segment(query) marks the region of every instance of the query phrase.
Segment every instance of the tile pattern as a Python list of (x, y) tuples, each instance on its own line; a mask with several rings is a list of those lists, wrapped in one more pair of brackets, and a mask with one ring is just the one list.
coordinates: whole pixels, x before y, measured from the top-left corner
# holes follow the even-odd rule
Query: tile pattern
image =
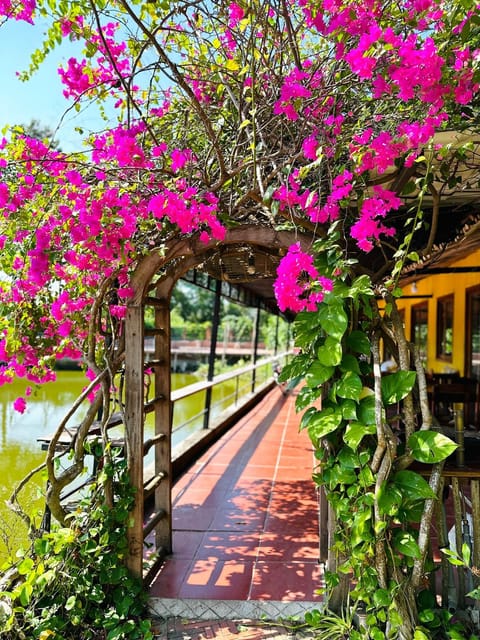
[(290, 625), (262, 623), (261, 621), (239, 620), (210, 620), (206, 621), (196, 620), (186, 621), (179, 618), (171, 618), (160, 621), (154, 626), (157, 640), (267, 640), (271, 638), (291, 640), (313, 638), (313, 633), (300, 626)]
[(299, 416), (295, 412), (295, 394), (284, 397), (277, 387), (199, 459), (193, 467), (179, 479), (174, 488), (173, 499), (173, 555), (166, 559), (150, 588), (151, 600), (206, 601), (269, 601), (273, 603), (322, 602), (316, 591), (322, 584), (322, 573), (318, 558), (318, 537), (319, 518), (317, 493), (311, 477), (314, 462), (311, 444), (306, 433), (299, 431)]

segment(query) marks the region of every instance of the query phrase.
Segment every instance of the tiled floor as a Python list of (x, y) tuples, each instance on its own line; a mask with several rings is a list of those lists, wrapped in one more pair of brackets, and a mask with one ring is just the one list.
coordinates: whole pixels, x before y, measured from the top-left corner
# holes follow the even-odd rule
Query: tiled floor
[(308, 434), (299, 431), (299, 416), (295, 412), (295, 393), (285, 397), (277, 387), (206, 453), (175, 485), (173, 498), (174, 554), (168, 558), (151, 586), (150, 594), (153, 598), (194, 599), (217, 601), (295, 601), (322, 602), (316, 591), (322, 584), (321, 567), (318, 562), (318, 534), (319, 518), (317, 493), (311, 477), (314, 460)]

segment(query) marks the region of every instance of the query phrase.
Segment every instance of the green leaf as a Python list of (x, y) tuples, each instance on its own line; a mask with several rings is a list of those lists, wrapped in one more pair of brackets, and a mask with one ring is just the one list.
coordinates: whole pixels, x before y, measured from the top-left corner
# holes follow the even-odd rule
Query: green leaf
[(298, 347), (304, 347), (308, 349), (321, 333), (321, 329), (319, 324), (317, 312), (301, 312), (296, 316), (294, 324), (295, 342)]
[(470, 546), (466, 543), (463, 543), (462, 548), (462, 558), (466, 566), (470, 566), (471, 554), (471, 550)]
[(367, 335), (363, 332), (359, 330), (355, 330), (350, 333), (347, 337), (346, 341), (347, 345), (352, 351), (366, 355), (370, 355), (371, 351), (371, 346), (370, 341)]
[(342, 422), (343, 417), (340, 407), (327, 407), (321, 411), (317, 411), (315, 415), (311, 417), (308, 423), (308, 432), (313, 442), (336, 430)]
[(394, 404), (405, 398), (412, 389), (416, 379), (416, 372), (412, 371), (399, 371), (382, 377), (381, 382), (382, 399), (385, 405), (389, 405)]
[(363, 387), (362, 381), (358, 375), (351, 371), (347, 371), (337, 383), (336, 390), (337, 395), (343, 398), (358, 400), (362, 391)]
[(396, 530), (393, 539), (395, 549), (406, 556), (414, 558), (420, 558), (420, 550), (418, 545), (415, 539), (411, 533), (404, 531), (400, 530)]
[(342, 345), (338, 340), (328, 335), (325, 342), (317, 351), (317, 357), (320, 363), (328, 367), (339, 365), (342, 359)]
[(311, 406), (305, 412), (302, 417), (300, 423), (300, 430), (305, 429), (309, 424), (312, 419), (319, 413), (319, 409), (316, 408)]
[(322, 384), (328, 380), (332, 376), (334, 372), (334, 368), (331, 366), (327, 366), (316, 360), (308, 369), (305, 375), (305, 380), (307, 385), (311, 388), (316, 387)]
[(374, 434), (376, 430), (375, 425), (366, 425), (360, 422), (352, 422), (347, 425), (343, 438), (346, 444), (354, 450), (356, 450), (364, 436), (370, 434)]
[(33, 558), (27, 557), (22, 560), (17, 569), (18, 573), (21, 575), (26, 575), (32, 571), (34, 564)]
[(359, 462), (358, 457), (354, 451), (350, 447), (344, 446), (337, 455), (337, 459), (343, 467), (351, 469), (357, 468), (359, 466)]
[(21, 585), (19, 593), (19, 598), (21, 605), (25, 607), (29, 604), (33, 591), (33, 587), (31, 583), (26, 582)]
[(65, 604), (65, 607), (66, 611), (69, 611), (75, 607), (76, 603), (76, 597), (75, 595), (71, 595), (67, 600)]
[(387, 607), (392, 603), (392, 598), (390, 592), (386, 589), (380, 589), (375, 590), (373, 597), (374, 603), (376, 607)]
[(355, 483), (357, 479), (357, 476), (355, 470), (351, 468), (342, 466), (341, 464), (336, 464), (331, 468), (325, 471), (324, 477), (325, 481), (329, 486), (331, 490), (339, 484), (344, 484), (349, 485)]
[(415, 460), (425, 463), (435, 463), (445, 459), (457, 449), (458, 445), (450, 439), (439, 432), (433, 431), (420, 431), (411, 435), (408, 441), (408, 445)]
[(460, 566), (465, 567), (464, 563), (458, 556), (455, 552), (448, 548), (442, 548), (441, 551), (445, 556), (447, 556), (449, 563), (455, 566)]
[(325, 332), (330, 336), (339, 340), (343, 337), (348, 325), (348, 317), (341, 303), (336, 303), (334, 304), (323, 305), (318, 312), (318, 319)]
[(414, 632), (413, 640), (431, 640), (431, 635), (426, 633), (421, 629), (417, 627)]
[(284, 382), (296, 377), (303, 375), (310, 365), (312, 361), (311, 357), (306, 354), (299, 354), (293, 358), (290, 362), (284, 365), (279, 376), (279, 381)]
[(403, 495), (407, 497), (410, 500), (419, 500), (432, 499), (437, 497), (426, 480), (418, 473), (408, 470), (403, 470), (396, 473), (393, 478), (394, 485), (399, 488)]
[(364, 466), (360, 468), (359, 477), (359, 484), (364, 487), (368, 487), (375, 484), (375, 478), (369, 466)]
[(368, 295), (373, 295), (372, 285), (370, 277), (366, 275), (361, 275), (354, 280), (349, 290), (349, 294), (353, 299), (357, 299), (359, 295), (363, 294)]
[(375, 399), (374, 395), (367, 395), (361, 399), (357, 413), (359, 422), (361, 422), (366, 425), (376, 425), (375, 414)]
[(344, 354), (342, 360), (340, 364), (340, 368), (342, 372), (351, 371), (360, 374), (360, 366), (357, 358), (351, 354), (347, 353), (348, 354)]
[(399, 488), (393, 485), (384, 484), (381, 488), (378, 495), (378, 506), (381, 513), (390, 516), (396, 515), (403, 500), (403, 495)]
[(357, 403), (353, 400), (349, 399), (345, 399), (339, 402), (342, 410), (343, 419), (347, 420), (356, 420), (357, 416)]
[(307, 407), (311, 406), (322, 394), (322, 389), (318, 387), (312, 389), (305, 385), (299, 390), (297, 395), (295, 399), (295, 408), (297, 412), (301, 411)]

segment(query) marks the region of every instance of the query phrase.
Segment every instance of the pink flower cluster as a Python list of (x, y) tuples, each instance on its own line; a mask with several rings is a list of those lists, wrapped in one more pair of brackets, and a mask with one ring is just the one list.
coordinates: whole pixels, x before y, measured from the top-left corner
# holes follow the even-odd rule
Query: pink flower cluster
[(325, 292), (330, 292), (333, 288), (332, 281), (320, 275), (314, 265), (312, 256), (302, 251), (300, 244), (296, 243), (290, 246), (287, 253), (282, 259), (277, 270), (277, 279), (274, 286), (276, 297), (280, 310), (284, 311), (288, 309), (294, 312), (307, 311), (315, 311), (319, 303), (323, 301)]
[[(101, 36), (97, 31), (90, 35), (86, 44), (96, 52), (95, 56), (96, 66), (92, 66), (92, 60), (84, 59), (80, 61), (73, 57), (68, 60), (66, 67), (60, 67), (58, 71), (62, 82), (65, 86), (64, 97), (78, 99), (83, 96), (98, 89), (107, 87), (113, 89), (118, 87), (121, 78), (127, 78), (131, 72), (131, 67), (127, 52), (126, 42), (115, 40), (115, 32), (119, 29), (119, 24), (109, 23), (103, 27)], [(72, 27), (71, 23), (63, 21), (62, 30), (70, 32)], [(74, 25), (78, 28), (82, 25), (78, 20)], [(131, 89), (136, 91), (136, 86)]]
[(371, 250), (374, 245), (373, 241), (378, 240), (381, 234), (391, 236), (395, 234), (395, 230), (380, 223), (378, 219), (383, 219), (389, 211), (397, 209), (401, 206), (402, 201), (394, 192), (387, 190), (380, 186), (373, 186), (374, 195), (364, 200), (361, 206), (359, 220), (351, 227), (351, 235), (357, 241), (359, 248), (367, 252)]
[(33, 24), (34, 15), (36, 8), (36, 0), (0, 0), (0, 15), (16, 19), (14, 20), (24, 21)]
[(243, 8), (235, 2), (231, 2), (228, 9), (229, 11), (229, 24), (228, 22), (230, 28), (235, 28), (238, 24), (245, 16), (245, 12)]
[(280, 96), (274, 106), (274, 114), (285, 114), (287, 118), (293, 121), (298, 119), (298, 107), (296, 104), (297, 100), (301, 105), (303, 100), (309, 98), (312, 94), (312, 90), (303, 84), (308, 79), (310, 74), (305, 71), (295, 69), (285, 77), (281, 90)]
[[(86, 336), (90, 309), (94, 303), (98, 289), (104, 279), (115, 274), (118, 283), (117, 300), (108, 307), (110, 315), (121, 320), (125, 315), (126, 303), (132, 292), (129, 286), (130, 272), (137, 258), (136, 235), (146, 229), (171, 233), (176, 228), (187, 234), (198, 233), (201, 241), (222, 240), (226, 230), (217, 218), (218, 200), (214, 194), (201, 192), (181, 175), (183, 169), (190, 170), (196, 159), (191, 149), (178, 147), (171, 150), (163, 142), (150, 149), (140, 143), (146, 125), (139, 123), (128, 128), (119, 127), (94, 139), (92, 157), (96, 171), (89, 170), (90, 164), (77, 163), (35, 139), (21, 136), (9, 143), (2, 142), (2, 152), (6, 158), (15, 156), (23, 169), (16, 176), (16, 189), (10, 181), (0, 182), (0, 199), (1, 221), (0, 245), (5, 251), (2, 266), (12, 280), (0, 288), (0, 303), (16, 317), (24, 332), (21, 345), (10, 351), (11, 338), (6, 333), (0, 345), (0, 385), (20, 376), (34, 383), (48, 381), (50, 374), (48, 358), (80, 357)], [(137, 184), (139, 168), (142, 172), (144, 189), (132, 189), (130, 185)], [(24, 412), (26, 398), (18, 398), (15, 409)], [(159, 179), (159, 168), (169, 177), (168, 185)], [(32, 310), (38, 307), (39, 313), (32, 318)], [(52, 207), (51, 191), (56, 194)]]
[(203, 198), (199, 198), (198, 190), (193, 187), (188, 187), (184, 181), (177, 181), (175, 191), (164, 187), (160, 192), (150, 198), (147, 208), (149, 213), (159, 220), (167, 219), (178, 227), (183, 234), (190, 234), (201, 229), (200, 240), (207, 243), (212, 237), (217, 240), (222, 240), (225, 235), (225, 228), (219, 221), (216, 215), (218, 204), (217, 198), (214, 194), (208, 193), (204, 194)]

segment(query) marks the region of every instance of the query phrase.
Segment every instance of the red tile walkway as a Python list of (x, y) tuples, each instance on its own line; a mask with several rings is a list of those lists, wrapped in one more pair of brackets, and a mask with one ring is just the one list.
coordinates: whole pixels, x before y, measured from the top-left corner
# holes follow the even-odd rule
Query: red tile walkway
[(158, 616), (181, 615), (185, 617), (220, 617), (251, 617), (251, 612), (275, 618), (295, 611), (295, 604), (310, 608), (323, 600), (315, 591), (322, 586), (322, 572), (318, 560), (319, 518), (317, 493), (311, 477), (314, 462), (311, 444), (305, 432), (299, 432), (299, 416), (295, 411), (295, 393), (283, 397), (280, 388), (276, 388), (198, 460), (198, 462), (175, 484), (173, 496), (173, 555), (166, 560), (150, 588), (152, 606)]

